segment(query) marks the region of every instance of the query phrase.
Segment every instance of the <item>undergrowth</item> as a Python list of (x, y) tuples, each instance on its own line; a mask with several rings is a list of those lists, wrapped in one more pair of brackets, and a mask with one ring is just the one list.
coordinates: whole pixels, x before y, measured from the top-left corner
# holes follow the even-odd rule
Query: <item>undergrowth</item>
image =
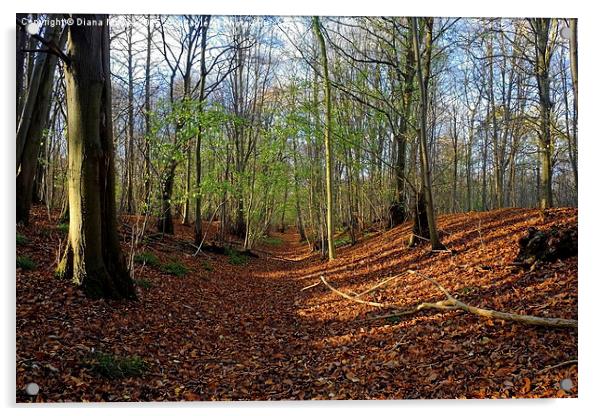
[(29, 257), (24, 255), (22, 256), (17, 256), (16, 261), (16, 267), (25, 270), (32, 270), (36, 268), (36, 263)]
[(138, 356), (126, 356), (122, 357), (111, 354), (100, 352), (94, 352), (89, 358), (86, 363), (91, 370), (104, 377), (111, 379), (115, 379), (129, 377), (136, 377), (141, 376), (147, 371), (149, 366), (147, 362)]

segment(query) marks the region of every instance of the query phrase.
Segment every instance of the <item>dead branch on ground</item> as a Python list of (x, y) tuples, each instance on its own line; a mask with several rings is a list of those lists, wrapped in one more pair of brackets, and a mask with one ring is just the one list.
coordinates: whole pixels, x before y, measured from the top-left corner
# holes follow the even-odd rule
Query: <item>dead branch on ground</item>
[[(577, 328), (578, 320), (559, 318), (551, 318), (517, 314), (476, 307), (465, 303), (457, 299), (446, 289), (434, 279), (428, 276), (413, 270), (409, 270), (405, 273), (410, 273), (418, 276), (426, 280), (435, 286), (441, 292), (445, 295), (446, 299), (435, 303), (427, 302), (423, 302), (411, 308), (387, 315), (374, 317), (373, 319), (400, 317), (414, 314), (422, 310), (429, 309), (435, 309), (440, 311), (461, 310), (482, 317), (516, 322), (527, 325), (541, 326), (557, 328)], [(330, 285), (322, 275), (321, 278), (322, 283), (332, 291), (343, 298), (359, 303), (381, 308), (390, 308), (399, 307), (400, 303), (383, 303), (367, 301), (358, 298), (358, 296), (352, 296), (337, 289)]]

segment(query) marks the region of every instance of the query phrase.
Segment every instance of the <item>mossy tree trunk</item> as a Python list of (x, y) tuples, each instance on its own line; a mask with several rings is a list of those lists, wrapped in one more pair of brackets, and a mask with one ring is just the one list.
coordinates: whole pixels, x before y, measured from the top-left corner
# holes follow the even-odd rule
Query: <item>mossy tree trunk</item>
[(92, 22), (102, 22), (102, 26), (73, 25), (69, 27), (68, 42), (68, 52), (71, 62), (65, 69), (67, 107), (68, 111), (69, 215), (69, 232), (68, 243), (64, 257), (57, 271), (58, 275), (68, 278), (81, 287), (88, 296), (96, 298), (136, 298), (135, 289), (120, 248), (117, 226), (115, 195), (114, 156), (112, 129), (108, 15), (81, 15), (72, 17)]

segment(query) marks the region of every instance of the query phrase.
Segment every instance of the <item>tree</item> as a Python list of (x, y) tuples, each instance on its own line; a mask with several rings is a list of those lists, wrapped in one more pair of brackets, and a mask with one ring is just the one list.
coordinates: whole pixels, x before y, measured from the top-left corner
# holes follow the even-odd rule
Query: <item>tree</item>
[[(17, 24), (16, 43), (16, 114), (17, 126), (19, 123), (20, 115), (21, 115), (23, 96), (25, 72), (25, 54), (24, 50), (26, 45), (26, 33), (25, 28)], [(26, 17), (26, 14), (18, 13), (17, 16), (17, 21), (18, 21)]]
[[(194, 92), (192, 85), (192, 70), (200, 52), (199, 44), (202, 27), (198, 17), (189, 15), (175, 18), (175, 25), (166, 28), (170, 18), (159, 18), (159, 32), (161, 36), (161, 46), (160, 51), (170, 70), (169, 99), (172, 106), (177, 106), (178, 101), (182, 102), (187, 107), (190, 103), (191, 97)], [(171, 158), (168, 166), (160, 177), (160, 197), (161, 201), (160, 214), (157, 223), (157, 227), (160, 232), (170, 234), (174, 232), (171, 200), (173, 191), (176, 171), (179, 161), (175, 158)], [(192, 137), (186, 137), (183, 141), (179, 138), (183, 123), (176, 121), (175, 132), (172, 143), (174, 148), (184, 147), (186, 152), (187, 166), (187, 174), (185, 203), (183, 221), (188, 223), (189, 211), (188, 194), (190, 190), (191, 162), (191, 151), (190, 146)], [(178, 74), (182, 76), (183, 86), (183, 91), (181, 99), (177, 100), (175, 95), (176, 83), (176, 78)], [(169, 37), (169, 33), (177, 33), (175, 40)]]
[[(148, 137), (151, 133), (151, 70), (152, 38), (153, 33), (151, 21), (151, 16), (147, 14), (146, 51), (145, 80), (144, 98), (144, 109), (145, 131), (145, 136)], [(144, 147), (144, 193), (145, 211), (150, 210), (151, 196), (151, 172), (150, 149), (150, 145), (149, 140), (145, 140)]]
[[(573, 128), (574, 144), (570, 150), (569, 148), (569, 154), (573, 167), (575, 182), (575, 188), (578, 188), (578, 174), (576, 157), (577, 149), (577, 140), (578, 134), (577, 130), (578, 112), (578, 55), (577, 51), (578, 47), (578, 42), (577, 19), (570, 19), (570, 64), (573, 89), (573, 106), (574, 110), (573, 119)], [(569, 137), (569, 143), (571, 140)]]
[(328, 58), (324, 38), (321, 32), (319, 18), (315, 15), (313, 18), (313, 28), (319, 44), (321, 55), (324, 96), (325, 118), (324, 137), (324, 141), (326, 165), (326, 196), (327, 214), (326, 218), (327, 226), (327, 235), (329, 260), (335, 259), (336, 255), (335, 251), (334, 238), (333, 208), (333, 193), (332, 189), (333, 177), (333, 162), (330, 133), (332, 129), (331, 112), (331, 90), (328, 69)]
[(552, 180), (552, 161), (551, 118), (552, 104), (550, 96), (550, 80), (549, 73), (553, 44), (549, 39), (552, 19), (546, 18), (535, 18), (529, 20), (534, 35), (535, 55), (535, 76), (537, 83), (539, 98), (539, 108), (540, 112), (539, 117), (539, 138), (541, 166), (541, 179), (543, 191), (540, 197), (540, 207), (543, 209), (553, 207)]
[[(18, 170), (16, 181), (16, 212), (17, 222), (28, 224), (34, 188), (34, 179), (43, 135), (47, 125), (54, 81), (55, 70), (58, 58), (55, 54), (45, 53), (38, 57), (39, 64), (35, 70), (40, 72), (36, 84), (30, 87), (26, 106), (31, 109), (29, 115), (29, 123), (20, 123), (17, 136), (22, 142), (22, 153), (17, 160)], [(61, 36), (61, 29), (58, 25), (48, 31), (47, 42), (56, 43), (61, 51), (66, 41), (66, 35)]]
[(425, 48), (424, 52), (425, 58), (423, 72), (423, 64), (419, 38), (417, 18), (412, 18), (411, 21), (413, 36), (413, 44), (420, 95), (420, 101), (419, 122), (420, 120), (419, 134), (420, 156), (422, 187), (424, 194), (426, 215), (428, 224), (431, 246), (433, 250), (444, 248), (439, 239), (434, 210), (431, 183), (430, 168), (426, 135), (427, 127), (427, 104), (428, 82), (430, 75), (430, 64), (432, 45), (432, 38), (433, 18), (424, 18), (425, 29)]
[(120, 248), (116, 215), (113, 140), (112, 129), (108, 15), (73, 15), (76, 21), (80, 19), (87, 25), (69, 25), (67, 50), (70, 62), (65, 68), (66, 94), (68, 112), (69, 178), (69, 230), (68, 241), (64, 256), (57, 270), (57, 275), (72, 279), (89, 297), (136, 298), (135, 289)]

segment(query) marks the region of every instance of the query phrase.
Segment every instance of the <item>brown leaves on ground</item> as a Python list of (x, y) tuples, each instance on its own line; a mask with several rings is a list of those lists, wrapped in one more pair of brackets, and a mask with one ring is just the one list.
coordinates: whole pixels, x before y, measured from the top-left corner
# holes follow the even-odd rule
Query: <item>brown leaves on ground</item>
[[(148, 240), (140, 249), (154, 253), (161, 262), (180, 261), (190, 272), (180, 277), (164, 273), (160, 267), (136, 264), (135, 279), (144, 279), (148, 285), (139, 287), (139, 302), (88, 300), (68, 282), (55, 279), (52, 272), (65, 234), (38, 208), (29, 227), (16, 230), (29, 240), (17, 246), (17, 254), (31, 257), (38, 266), (33, 270), (17, 269), (17, 401), (29, 401), (23, 387), (31, 381), (41, 386), (37, 401), (113, 401), (462, 398), (521, 397), (577, 397), (577, 366), (572, 364), (546, 369), (577, 357), (577, 331), (555, 330), (484, 319), (458, 311), (446, 312), (425, 311), (402, 319), (376, 320), (366, 319), (388, 312), (343, 299), (320, 284), (303, 291), (322, 276), (345, 293), (360, 293), (386, 278), (412, 268), (433, 276), (457, 298), (473, 305), (510, 312), (577, 319), (577, 257), (573, 257), (525, 270), (510, 266), (517, 253), (517, 238), (531, 226), (543, 228), (577, 224), (576, 209), (555, 209), (542, 216), (538, 210), (508, 209), (490, 212), (447, 215), (438, 218), (444, 244), (454, 253), (431, 253), (426, 246), (406, 248), (411, 226), (407, 224), (377, 235), (365, 236), (357, 245), (340, 248), (335, 262), (323, 262), (291, 233), (273, 235), (282, 242), (258, 247), (259, 258), (248, 258), (245, 264), (231, 264), (227, 255), (194, 253), (191, 227), (176, 226), (176, 236)], [(375, 302), (398, 302), (410, 308), (420, 301), (439, 301), (442, 295), (420, 277), (408, 274), (362, 297)], [(144, 376), (103, 377), (88, 362), (97, 351), (117, 357), (140, 357), (146, 365)], [(558, 383), (567, 377), (575, 384), (571, 391), (561, 390)], [(123, 251), (129, 251), (128, 229), (124, 229)]]

